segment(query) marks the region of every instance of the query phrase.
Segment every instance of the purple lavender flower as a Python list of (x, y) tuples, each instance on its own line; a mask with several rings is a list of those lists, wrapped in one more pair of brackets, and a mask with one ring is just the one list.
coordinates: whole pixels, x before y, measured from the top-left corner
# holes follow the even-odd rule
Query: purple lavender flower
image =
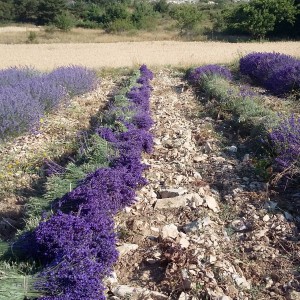
[(270, 138), (275, 148), (277, 155), (276, 161), (278, 165), (282, 168), (287, 168), (294, 164), (298, 167), (298, 171), (299, 173), (300, 161), (300, 118), (296, 118), (295, 115), (292, 115), (288, 118), (283, 118), (276, 128), (270, 133)]
[(276, 53), (259, 53), (255, 52), (247, 55), (240, 59), (240, 72), (245, 75), (248, 75), (250, 78), (268, 89), (273, 93), (278, 95), (282, 95), (291, 91), (300, 89), (300, 61), (290, 56), (284, 54)]
[[(153, 122), (149, 113), (149, 104), (150, 90), (149, 81), (153, 76), (152, 72), (148, 70), (146, 66), (141, 66), (141, 77), (137, 80), (141, 86), (135, 87), (127, 94), (128, 104), (125, 109), (131, 110), (133, 117), (128, 120), (121, 115), (127, 113), (124, 109), (119, 111), (120, 115), (114, 124), (110, 124), (110, 128), (102, 126), (96, 129), (97, 134), (115, 146), (117, 156), (110, 159), (110, 167), (101, 168), (90, 174), (73, 190), (56, 201), (52, 206), (54, 213), (48, 220), (43, 220), (32, 234), (35, 247), (35, 254), (45, 265), (45, 269), (36, 277), (36, 288), (45, 294), (42, 300), (64, 300), (85, 299), (90, 300), (105, 299), (104, 293), (103, 278), (111, 272), (111, 268), (117, 257), (117, 252), (115, 247), (116, 237), (114, 230), (113, 214), (126, 206), (131, 205), (135, 200), (135, 189), (147, 184), (142, 172), (148, 167), (141, 162), (142, 151), (151, 152), (154, 137), (148, 131)], [(117, 107), (112, 103), (109, 107), (108, 113), (115, 113)], [(120, 121), (127, 130), (119, 130), (118, 124)]]
[(218, 76), (230, 80), (232, 79), (232, 75), (229, 69), (225, 67), (217, 65), (204, 65), (206, 66), (199, 67), (192, 70), (189, 74), (187, 79), (191, 85), (196, 85), (200, 84), (202, 79), (208, 76)]
[(98, 82), (97, 81), (95, 72), (86, 68), (78, 66), (70, 66), (68, 67), (61, 67), (51, 72), (48, 76), (48, 78), (55, 81), (60, 83), (63, 87), (67, 89), (67, 90), (71, 96), (82, 94), (91, 91), (96, 88)]
[(68, 100), (70, 96), (76, 95), (90, 91), (97, 86), (97, 81), (95, 72), (82, 67), (70, 66), (72, 67), (62, 67), (48, 74), (42, 74), (31, 68), (11, 68), (0, 71), (0, 139), (4, 139), (9, 136), (17, 135), (25, 131), (30, 130), (34, 131), (44, 113), (56, 108), (59, 104)]

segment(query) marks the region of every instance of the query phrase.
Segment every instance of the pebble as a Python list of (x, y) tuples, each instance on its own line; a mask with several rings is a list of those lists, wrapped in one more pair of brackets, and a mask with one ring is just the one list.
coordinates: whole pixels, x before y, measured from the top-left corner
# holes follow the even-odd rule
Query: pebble
[(179, 234), (178, 230), (176, 225), (172, 224), (168, 224), (170, 225), (166, 225), (162, 228), (162, 232), (161, 235), (163, 239), (169, 238), (176, 239), (176, 238)]

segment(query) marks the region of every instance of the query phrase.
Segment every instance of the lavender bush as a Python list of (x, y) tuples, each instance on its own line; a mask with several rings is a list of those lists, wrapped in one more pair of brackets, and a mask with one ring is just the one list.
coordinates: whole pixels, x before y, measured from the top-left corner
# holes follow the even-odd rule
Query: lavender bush
[(276, 53), (261, 53), (256, 52), (248, 54), (240, 59), (240, 72), (245, 75), (248, 75), (251, 79), (267, 88), (273, 93), (277, 95), (281, 95), (300, 89), (300, 60), (284, 54)]
[(286, 117), (282, 118), (278, 125), (271, 131), (270, 136), (271, 141), (275, 149), (277, 156), (275, 160), (278, 166), (282, 169), (292, 168), (293, 169), (290, 173), (296, 171), (299, 175), (300, 167), (300, 117), (296, 118), (294, 114), (287, 118)]
[(96, 73), (93, 71), (83, 67), (77, 66), (70, 66), (68, 67), (61, 67), (57, 69), (50, 73), (47, 77), (51, 80), (58, 82), (67, 90), (70, 96), (82, 94), (90, 91), (96, 88), (97, 84)]
[(225, 79), (230, 80), (232, 79), (232, 75), (229, 69), (225, 67), (217, 65), (206, 65), (194, 69), (188, 74), (188, 78), (187, 79), (190, 84), (195, 85), (199, 84), (202, 80), (208, 77), (215, 76), (221, 77)]
[(14, 87), (24, 80), (28, 79), (32, 79), (39, 76), (39, 72), (34, 69), (29, 67), (25, 67), (21, 68), (11, 67), (11, 68), (0, 70), (0, 86), (1, 88), (7, 86)]
[[(143, 151), (150, 152), (152, 148), (152, 136), (148, 131), (152, 123), (149, 110), (149, 100), (151, 88), (149, 82), (153, 77), (153, 73), (144, 66), (140, 67), (140, 76), (135, 85), (126, 95), (128, 109), (132, 110), (132, 118), (126, 118), (121, 114), (108, 126), (101, 126), (95, 131), (102, 138), (113, 144), (118, 155), (111, 158), (109, 167), (101, 168), (90, 174), (73, 190), (54, 202), (52, 207), (54, 214), (49, 218), (40, 223), (31, 236), (34, 245), (36, 258), (44, 262), (45, 268), (36, 278), (35, 288), (46, 295), (40, 299), (46, 300), (86, 299), (88, 300), (105, 299), (104, 294), (103, 278), (110, 273), (112, 264), (117, 260), (117, 254), (115, 246), (116, 238), (114, 231), (113, 214), (135, 201), (135, 189), (146, 184), (146, 180), (143, 177), (143, 171), (148, 167), (141, 163), (141, 156)], [(116, 110), (116, 104), (109, 105), (109, 110)], [(122, 122), (122, 130), (119, 129)]]
[(31, 68), (11, 68), (0, 71), (0, 140), (3, 140), (9, 136), (14, 136), (31, 129), (35, 129), (44, 113), (56, 108), (62, 101), (66, 101), (71, 96), (81, 94), (90, 91), (96, 87), (97, 83), (96, 74), (92, 71), (82, 67), (70, 66), (72, 67), (62, 67), (48, 74), (42, 74)]

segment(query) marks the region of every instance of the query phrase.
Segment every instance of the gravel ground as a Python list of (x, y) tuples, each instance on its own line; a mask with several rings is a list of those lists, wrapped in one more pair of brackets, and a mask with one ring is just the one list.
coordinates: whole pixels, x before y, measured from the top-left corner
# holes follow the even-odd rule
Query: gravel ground
[(228, 63), (236, 59), (241, 55), (254, 51), (274, 51), (299, 56), (300, 50), (300, 42), (281, 42), (259, 43), (234, 43), (212, 42), (189, 42), (167, 41), (154, 41), (152, 42), (134, 42), (75, 44), (56, 44), (0, 45), (0, 67), (2, 68), (19, 65), (29, 65), (44, 70), (51, 69), (59, 66), (73, 64), (78, 64), (93, 68), (108, 67), (129, 67), (144, 63), (152, 67), (164, 65), (183, 66), (195, 65), (213, 63)]

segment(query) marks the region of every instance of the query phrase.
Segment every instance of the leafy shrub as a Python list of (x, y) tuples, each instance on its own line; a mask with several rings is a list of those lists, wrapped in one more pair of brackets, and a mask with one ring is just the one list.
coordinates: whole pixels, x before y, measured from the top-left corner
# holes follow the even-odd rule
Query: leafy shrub
[(174, 6), (170, 12), (171, 17), (175, 20), (177, 21), (177, 26), (180, 30), (181, 33), (187, 32), (195, 28), (196, 24), (200, 22), (202, 18), (202, 13), (197, 5), (184, 3), (186, 4), (181, 4)]
[(63, 14), (56, 16), (55, 20), (54, 21), (55, 26), (59, 29), (63, 31), (69, 31), (74, 27), (76, 22), (75, 21), (74, 17), (69, 13), (63, 13)]
[(297, 10), (297, 6), (293, 0), (253, 0), (246, 3), (242, 3), (230, 10), (224, 13), (223, 13), (227, 29), (232, 32), (244, 32), (248, 33), (255, 38), (264, 38), (269, 33), (273, 32), (275, 28), (283, 22), (294, 25), (298, 13)]
[(116, 33), (122, 32), (129, 31), (135, 28), (130, 19), (116, 19), (108, 25), (106, 30), (109, 32)]
[(32, 31), (30, 31), (27, 38), (27, 42), (30, 43), (35, 43), (37, 40), (37, 36), (36, 32)]

